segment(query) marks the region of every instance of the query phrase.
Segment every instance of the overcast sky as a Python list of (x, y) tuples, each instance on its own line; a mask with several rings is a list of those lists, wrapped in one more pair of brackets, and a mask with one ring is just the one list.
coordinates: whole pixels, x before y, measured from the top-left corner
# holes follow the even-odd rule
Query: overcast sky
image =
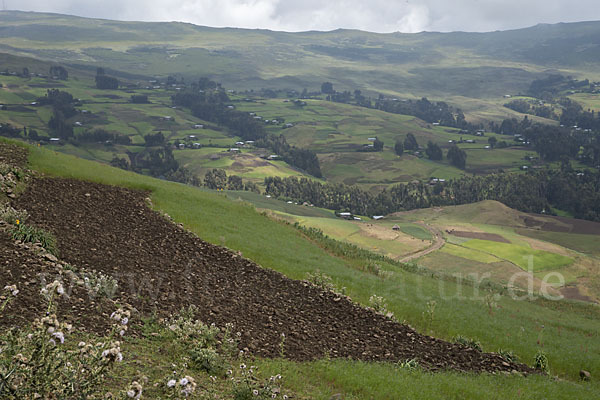
[(124, 20), (163, 21), (180, 21), (216, 27), (262, 28), (287, 31), (328, 30), (340, 28), (352, 28), (376, 32), (463, 31), (487, 31), (511, 29), (531, 26), (540, 23), (547, 23), (600, 20), (600, 5), (598, 0), (102, 0), (4, 0), (7, 9), (64, 13), (82, 16)]

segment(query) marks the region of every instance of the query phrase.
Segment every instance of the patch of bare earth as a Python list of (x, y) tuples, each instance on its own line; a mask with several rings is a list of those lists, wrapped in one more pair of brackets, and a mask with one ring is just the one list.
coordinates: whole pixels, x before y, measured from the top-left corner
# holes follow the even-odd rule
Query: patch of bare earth
[(510, 243), (510, 241), (498, 234), (482, 232), (459, 231), (451, 230), (447, 230), (447, 234), (448, 233), (455, 236), (466, 238), (478, 239), (482, 240), (493, 241), (503, 243)]

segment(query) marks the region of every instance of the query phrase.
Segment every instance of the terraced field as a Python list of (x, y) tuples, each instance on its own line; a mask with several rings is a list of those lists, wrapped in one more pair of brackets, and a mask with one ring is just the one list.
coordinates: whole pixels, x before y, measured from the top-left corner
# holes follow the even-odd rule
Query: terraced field
[[(482, 274), (489, 273), (491, 280), (504, 285), (511, 283), (526, 288), (530, 281), (522, 275), (517, 275), (524, 270), (529, 272), (535, 288), (542, 288), (544, 279), (551, 286), (567, 294), (575, 292), (575, 299), (581, 293), (598, 300), (600, 261), (598, 254), (600, 247), (597, 238), (598, 225), (590, 222), (521, 213), (496, 202), (486, 201), (469, 205), (412, 211), (393, 215), (391, 221), (410, 221), (423, 220), (443, 230), (447, 243), (439, 253), (427, 256), (418, 262), (424, 266), (441, 272), (466, 276), (472, 273)], [(582, 233), (556, 233), (574, 231)]]

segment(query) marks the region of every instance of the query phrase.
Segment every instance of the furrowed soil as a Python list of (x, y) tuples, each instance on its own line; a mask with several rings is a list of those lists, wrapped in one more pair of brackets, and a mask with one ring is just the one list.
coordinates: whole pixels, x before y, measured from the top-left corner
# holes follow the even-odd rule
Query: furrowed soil
[[(454, 369), (462, 371), (485, 372), (509, 371), (533, 372), (529, 366), (505, 362), (499, 355), (480, 352), (460, 345), (421, 335), (408, 326), (397, 323), (381, 315), (352, 303), (349, 299), (330, 292), (325, 292), (305, 282), (291, 280), (279, 273), (265, 269), (224, 248), (204, 242), (146, 206), (146, 193), (109, 186), (66, 179), (36, 179), (30, 182), (26, 191), (13, 203), (14, 207), (29, 210), (31, 223), (43, 227), (54, 233), (58, 239), (61, 259), (86, 270), (95, 270), (114, 276), (119, 282), (118, 298), (147, 315), (154, 311), (164, 318), (190, 304), (198, 305), (200, 319), (204, 322), (218, 324), (233, 323), (235, 330), (242, 333), (240, 346), (257, 356), (280, 357), (281, 334), (285, 334), (285, 357), (299, 361), (316, 359), (325, 356), (377, 361), (398, 361), (416, 358), (423, 367), (432, 370)], [(27, 270), (28, 263), (24, 258), (14, 261), (12, 277), (19, 274), (18, 269)], [(99, 328), (93, 319), (80, 318), (92, 332)], [(7, 254), (13, 251), (11, 241), (1, 241), (0, 245)], [(7, 265), (13, 263), (9, 257), (1, 260)], [(30, 283), (33, 277), (25, 276)], [(84, 308), (77, 313), (86, 313)]]
[(600, 223), (591, 221), (568, 218), (556, 216), (543, 216), (532, 214), (530, 214), (523, 217), (521, 217), (528, 228), (533, 228), (545, 231), (567, 233), (600, 235)]
[(455, 236), (466, 238), (478, 239), (490, 241), (494, 241), (504, 243), (511, 243), (508, 240), (500, 235), (492, 233), (480, 232), (458, 231), (451, 231), (449, 233)]
[(55, 299), (58, 315), (65, 316), (79, 328), (90, 332), (105, 333), (110, 327), (108, 315), (116, 309), (115, 304), (105, 297), (93, 297), (83, 284), (77, 284), (77, 278), (70, 279), (75, 275), (66, 273), (61, 263), (37, 245), (20, 243), (10, 240), (5, 226), (0, 223), (0, 288), (8, 285), (17, 284), (19, 293), (0, 316), (0, 326), (22, 327), (31, 322), (36, 318), (44, 317), (47, 307), (40, 294), (40, 287), (57, 279), (65, 285), (65, 297), (59, 296)]
[(26, 149), (21, 147), (12, 145), (5, 143), (0, 142), (0, 163), (3, 163), (18, 167), (23, 167), (27, 164), (28, 153)]

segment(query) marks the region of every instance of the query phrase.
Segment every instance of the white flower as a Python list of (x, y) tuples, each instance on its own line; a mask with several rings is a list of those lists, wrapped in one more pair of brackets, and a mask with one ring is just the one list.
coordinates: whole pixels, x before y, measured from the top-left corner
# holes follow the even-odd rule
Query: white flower
[(131, 398), (134, 398), (136, 394), (134, 390), (131, 389), (127, 391), (127, 396)]
[(16, 297), (19, 292), (19, 291), (16, 286), (17, 285), (8, 285), (4, 287), (4, 290), (7, 291), (11, 292), (12, 295)]
[(64, 293), (64, 289), (62, 285), (60, 284), (59, 284), (56, 289), (56, 290), (59, 295), (63, 295)]
[(121, 352), (120, 351), (117, 355), (117, 359), (116, 357), (117, 362), (121, 362), (123, 360), (123, 356)]
[(52, 335), (56, 338), (63, 344), (65, 339), (64, 338), (64, 334), (61, 332), (56, 332)]
[(129, 318), (125, 317), (121, 320), (121, 322), (123, 325), (127, 325), (128, 321), (128, 319)]
[(253, 391), (253, 395), (256, 396), (258, 396), (259, 393), (257, 389), (254, 389)]
[(176, 380), (172, 379), (167, 382), (167, 386), (171, 388), (175, 386), (176, 384)]
[(189, 383), (188, 379), (184, 377), (184, 378), (181, 379), (180, 382), (179, 382), (181, 386), (184, 386), (188, 384)]
[(101, 355), (103, 356), (101, 357), (107, 357), (109, 353), (109, 350), (104, 350)]

